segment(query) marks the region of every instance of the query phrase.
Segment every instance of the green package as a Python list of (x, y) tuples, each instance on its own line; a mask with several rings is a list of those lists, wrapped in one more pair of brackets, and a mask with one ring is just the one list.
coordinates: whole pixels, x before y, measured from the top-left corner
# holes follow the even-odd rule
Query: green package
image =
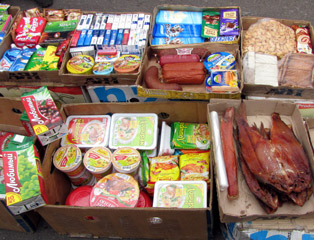
[(45, 27), (44, 32), (48, 32), (46, 33), (53, 32), (63, 32), (72, 31), (76, 29), (76, 26), (78, 22), (78, 20), (70, 20), (68, 21), (64, 21), (48, 22)]
[(202, 15), (202, 29), (201, 36), (204, 38), (214, 37), (218, 37), (219, 36), (220, 24), (220, 12), (216, 11), (204, 11)]
[(41, 64), (43, 60), (46, 50), (46, 48), (40, 48), (35, 51), (35, 52), (31, 57), (27, 64), (27, 65), (24, 70), (27, 71), (39, 71), (40, 69)]
[(205, 150), (209, 149), (210, 145), (210, 135), (208, 125), (206, 124), (175, 122), (171, 124), (171, 148), (174, 149), (200, 149)]
[(58, 70), (58, 62), (60, 57), (56, 55), (55, 55), (57, 48), (58, 47), (52, 46), (48, 46), (44, 56), (39, 70), (51, 71)]

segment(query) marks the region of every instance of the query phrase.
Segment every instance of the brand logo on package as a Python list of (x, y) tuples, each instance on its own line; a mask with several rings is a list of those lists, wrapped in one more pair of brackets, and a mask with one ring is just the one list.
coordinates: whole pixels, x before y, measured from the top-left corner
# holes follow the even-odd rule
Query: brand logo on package
[(194, 48), (178, 48), (177, 50), (176, 48), (177, 54), (178, 55), (188, 55), (192, 53), (193, 49)]
[(4, 154), (5, 161), (4, 159), (3, 163), (6, 170), (7, 169), (6, 174), (5, 172), (6, 186), (6, 192), (9, 192), (20, 193), (20, 189), (21, 185), (18, 180), (18, 177), (17, 172), (18, 174), (17, 167), (17, 154), (13, 152), (8, 152)]
[(30, 121), (35, 122), (42, 125), (44, 124), (44, 120), (42, 120), (42, 116), (43, 117), (39, 112), (37, 107), (37, 103), (36, 99), (32, 96), (30, 96), (23, 99), (27, 104), (26, 106), (26, 110), (32, 117), (30, 119)]

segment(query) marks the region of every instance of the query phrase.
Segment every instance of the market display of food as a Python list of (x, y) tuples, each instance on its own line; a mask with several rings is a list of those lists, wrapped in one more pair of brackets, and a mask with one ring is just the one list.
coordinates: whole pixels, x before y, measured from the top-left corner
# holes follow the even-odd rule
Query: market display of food
[[(14, 20), (7, 10), (9, 6), (0, 4), (0, 38), (4, 41), (0, 63), (0, 78), (12, 80), (14, 74), (34, 80), (39, 72), (54, 72), (56, 76), (73, 78), (72, 83), (79, 77), (86, 82), (81, 86), (86, 102), (90, 96), (84, 91), (90, 80), (97, 80), (105, 88), (112, 83), (117, 84), (117, 96), (121, 93), (119, 77), (136, 78), (137, 95), (142, 90), (146, 95), (143, 103), (79, 104), (69, 109), (57, 102), (44, 84), (20, 95), (22, 109), (12, 108), (12, 112), (19, 115), (20, 131), (25, 132), (25, 136), (5, 128), (7, 124), (0, 124), (0, 199), (15, 216), (54, 203), (73, 210), (83, 208), (86, 220), (100, 221), (97, 216), (89, 216), (89, 210), (115, 209), (117, 215), (126, 210), (119, 223), (129, 224), (128, 214), (148, 208), (145, 216), (150, 224), (161, 224), (164, 216), (152, 217), (152, 210), (156, 216), (164, 210), (185, 212), (184, 208), (191, 208), (191, 219), (196, 211), (210, 219), (212, 198), (217, 196), (220, 220), (227, 223), (231, 222), (304, 217), (313, 212), (313, 141), (309, 125), (305, 125), (299, 111), (304, 106), (300, 103), (296, 105), (278, 98), (274, 104), (267, 100), (244, 100), (247, 95), (240, 92), (246, 87), (253, 89), (265, 88), (269, 91), (262, 95), (267, 97), (277, 91), (301, 99), (304, 90), (310, 92), (314, 85), (313, 27), (309, 24), (270, 18), (244, 18), (239, 7), (197, 8), (166, 6), (156, 8), (153, 15), (144, 12), (108, 13), (102, 11), (88, 12), (78, 9), (30, 9), (20, 12)], [(198, 111), (192, 122), (190, 112), (181, 107), (178, 115), (175, 101), (151, 104), (146, 102), (155, 101), (154, 91), (160, 94), (161, 98), (185, 100), (210, 100), (206, 103), (207, 111)], [(61, 195), (50, 201), (51, 187), (61, 183)], [(314, 99), (307, 95), (307, 102), (313, 109)], [(116, 93), (110, 89), (100, 93), (107, 96)], [(193, 107), (198, 110), (203, 103), (197, 101)], [(225, 98), (212, 101), (201, 94), (215, 98)], [(255, 101), (256, 106), (247, 103)]]

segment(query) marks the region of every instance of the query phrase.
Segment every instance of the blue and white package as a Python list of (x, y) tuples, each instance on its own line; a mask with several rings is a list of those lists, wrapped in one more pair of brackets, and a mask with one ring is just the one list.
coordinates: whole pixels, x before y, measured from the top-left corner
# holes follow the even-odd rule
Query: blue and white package
[(13, 43), (10, 50), (9, 48), (4, 54), (1, 60), (0, 61), (0, 71), (8, 71), (13, 63), (14, 63), (17, 57), (21, 51), (21, 49), (16, 48), (16, 47)]
[(97, 49), (101, 49), (103, 45), (105, 34), (106, 30), (100, 30), (99, 33), (97, 40), (97, 45), (96, 43)]
[(98, 30), (93, 30), (93, 35), (92, 33), (93, 37), (92, 35), (91, 45), (97, 45), (97, 42), (100, 31)]
[(204, 65), (206, 69), (210, 72), (213, 70), (229, 70), (234, 69), (236, 64), (236, 60), (234, 56), (231, 54), (227, 52), (218, 52), (214, 53), (205, 58)]
[(152, 45), (156, 45), (171, 44), (171, 45), (178, 44), (187, 44), (202, 43), (204, 42), (204, 38), (200, 37), (190, 38), (172, 38), (158, 37), (154, 37), (152, 40)]
[(200, 37), (202, 28), (202, 12), (175, 11), (167, 10), (160, 10), (156, 17), (156, 21), (153, 32), (153, 37)]
[(88, 30), (84, 41), (84, 46), (90, 46), (91, 44), (92, 39), (93, 35), (93, 30)]
[(84, 46), (84, 42), (87, 34), (87, 30), (82, 30), (78, 41), (77, 43), (77, 47), (79, 47)]
[(110, 42), (110, 40), (111, 30), (106, 30), (104, 39), (103, 44), (105, 46), (109, 46)]
[(9, 70), (10, 71), (23, 71), (32, 55), (37, 49), (35, 48), (28, 48), (26, 47), (21, 50), (17, 57), (15, 61), (11, 66)]

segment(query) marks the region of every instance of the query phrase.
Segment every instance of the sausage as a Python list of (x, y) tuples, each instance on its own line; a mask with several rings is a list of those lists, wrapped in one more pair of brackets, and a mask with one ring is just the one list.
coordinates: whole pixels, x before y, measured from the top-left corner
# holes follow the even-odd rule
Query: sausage
[[(193, 48), (191, 52), (191, 54), (195, 54), (199, 56), (200, 58), (204, 58), (206, 56), (210, 54), (210, 52), (205, 48)], [(157, 54), (159, 57), (167, 55), (176, 55), (178, 52), (178, 50), (174, 48), (168, 48), (170, 49), (166, 49), (158, 50)]]
[(171, 90), (175, 90), (182, 91), (182, 88), (179, 84), (175, 83), (163, 83), (159, 80), (158, 75), (158, 69), (156, 66), (152, 66), (145, 72), (144, 79), (145, 83), (148, 88), (153, 89)]
[(194, 71), (199, 70), (205, 72), (204, 64), (200, 62), (195, 62), (193, 63), (172, 63), (166, 64), (162, 66), (162, 71), (179, 71), (177, 72), (186, 71)]
[(198, 55), (194, 54), (191, 54), (187, 55), (165, 55), (160, 57), (160, 65), (162, 66), (169, 63), (179, 63), (196, 62), (200, 62), (200, 57)]
[(179, 63), (165, 64), (162, 68), (162, 73), (164, 82), (168, 83), (189, 84), (202, 84), (205, 78), (205, 69), (203, 63)]

